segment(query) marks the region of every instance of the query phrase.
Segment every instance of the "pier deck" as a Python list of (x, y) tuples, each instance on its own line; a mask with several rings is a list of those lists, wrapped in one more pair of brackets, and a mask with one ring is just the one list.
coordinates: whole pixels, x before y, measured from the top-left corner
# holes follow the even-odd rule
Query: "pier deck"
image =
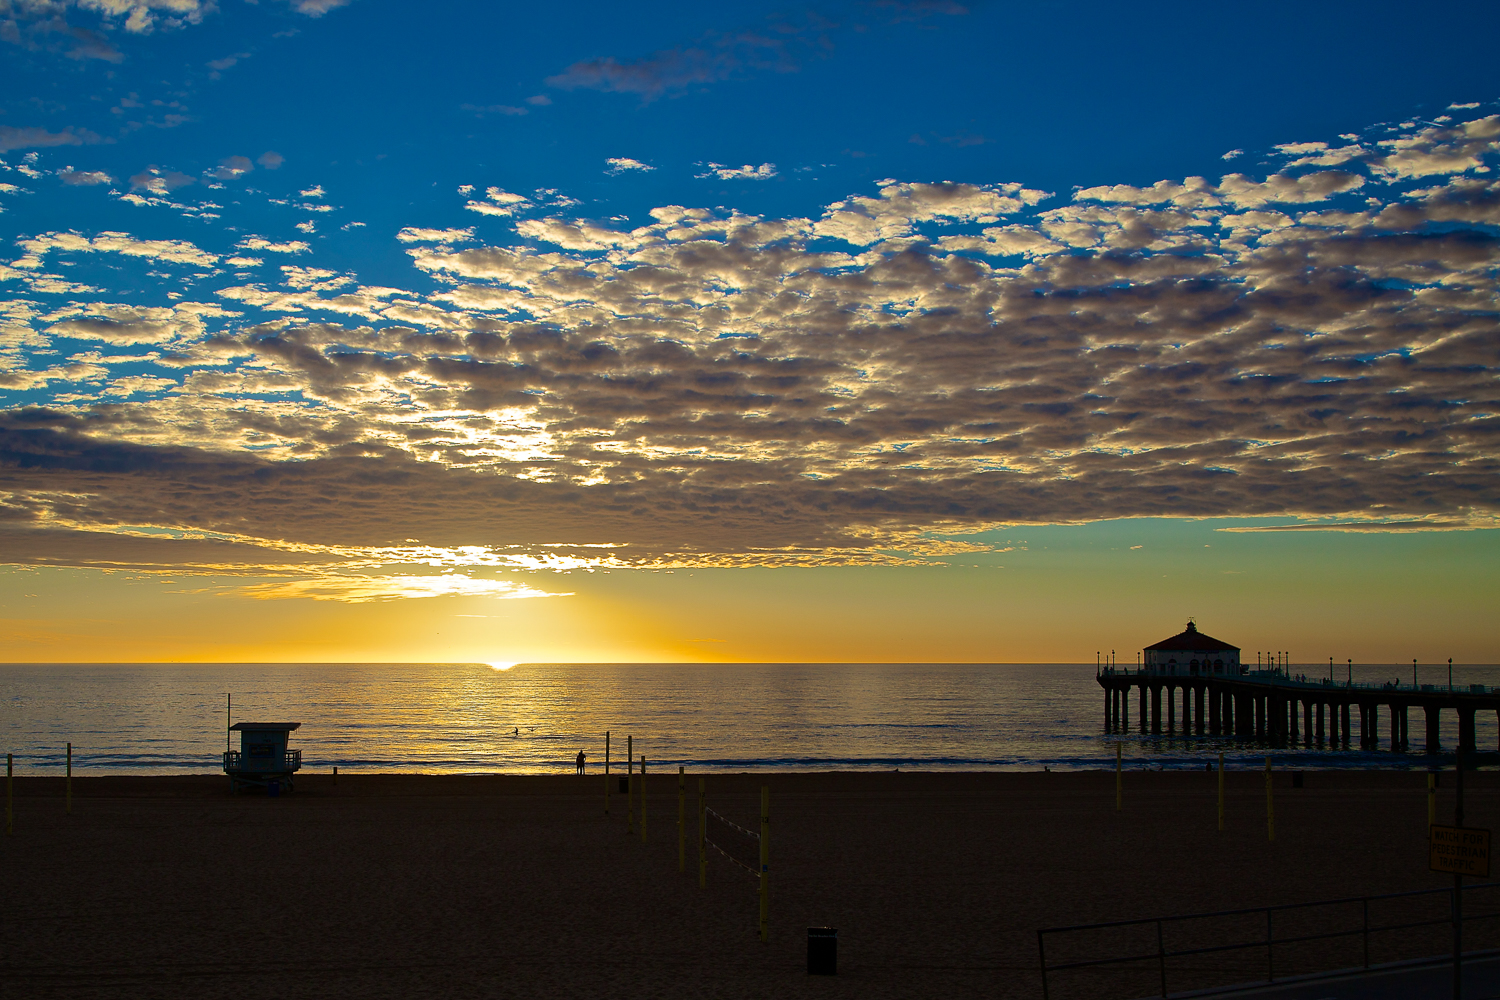
[(1482, 711), (1500, 712), (1500, 687), (1477, 685), (1451, 687), (1447, 685), (1359, 684), (1310, 678), (1276, 669), (1255, 670), (1240, 674), (1189, 674), (1105, 666), (1096, 676), (1105, 694), (1105, 728), (1112, 732), (1130, 731), (1130, 699), (1135, 688), (1140, 732), (1252, 736), (1289, 746), (1299, 745), (1377, 749), (1381, 746), (1380, 708), (1386, 707), (1389, 749), (1405, 752), (1412, 748), (1407, 726), (1412, 708), (1421, 709), (1425, 726), (1424, 752), (1440, 753), (1440, 713), (1446, 709), (1458, 713), (1460, 752), (1475, 752), (1475, 715)]

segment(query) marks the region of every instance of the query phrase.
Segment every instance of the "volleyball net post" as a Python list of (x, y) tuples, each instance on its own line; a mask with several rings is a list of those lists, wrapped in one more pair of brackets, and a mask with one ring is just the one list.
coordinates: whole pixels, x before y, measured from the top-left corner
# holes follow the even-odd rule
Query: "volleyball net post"
[(65, 810), (67, 814), (71, 814), (72, 808), (72, 786), (71, 782), (72, 776), (72, 746), (70, 741), (66, 746), (66, 767), (65, 790)]
[(627, 805), (627, 834), (633, 833), (635, 825), (634, 816), (634, 771), (633, 736), (627, 734), (627, 781), (626, 785)]
[(605, 736), (604, 765), (604, 812), (606, 816), (610, 814), (610, 782), (611, 778), (610, 771), (610, 731), (606, 731)]
[(639, 758), (640, 768), (639, 817), (639, 830), (641, 842), (645, 843), (647, 839), (646, 798), (646, 774), (647, 762), (644, 754)]
[(686, 781), (685, 776), (685, 769), (684, 765), (679, 765), (678, 778), (678, 816), (677, 820), (679, 859), (679, 873), (685, 873), (686, 849), (685, 802)]

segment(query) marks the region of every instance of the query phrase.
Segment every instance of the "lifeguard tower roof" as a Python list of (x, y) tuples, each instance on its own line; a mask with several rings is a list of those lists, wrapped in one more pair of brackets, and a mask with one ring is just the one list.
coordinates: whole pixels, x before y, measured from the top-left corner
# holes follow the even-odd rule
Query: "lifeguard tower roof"
[(1239, 652), (1239, 648), (1198, 631), (1194, 622), (1188, 621), (1185, 631), (1146, 647), (1146, 650), (1211, 652), (1220, 650)]
[(230, 727), (231, 731), (251, 732), (272, 731), (289, 732), (300, 727), (301, 722), (241, 722)]

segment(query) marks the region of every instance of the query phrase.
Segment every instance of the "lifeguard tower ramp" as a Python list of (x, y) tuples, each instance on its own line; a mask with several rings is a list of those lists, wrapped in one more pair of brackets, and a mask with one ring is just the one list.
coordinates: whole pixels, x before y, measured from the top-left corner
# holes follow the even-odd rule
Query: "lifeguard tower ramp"
[(293, 791), (293, 775), (301, 766), (301, 751), (287, 749), (290, 732), (300, 727), (301, 722), (241, 722), (229, 727), (231, 732), (238, 731), (241, 737), (241, 747), (239, 751), (227, 750), (223, 756), (223, 770), (231, 777), (231, 792), (253, 787), (271, 790), (274, 781), (276, 790)]

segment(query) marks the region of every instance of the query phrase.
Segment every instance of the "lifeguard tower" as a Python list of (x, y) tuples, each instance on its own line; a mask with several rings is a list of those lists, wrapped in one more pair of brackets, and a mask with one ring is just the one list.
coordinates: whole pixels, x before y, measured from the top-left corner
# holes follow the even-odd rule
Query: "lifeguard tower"
[(226, 750), (223, 756), (223, 769), (230, 776), (232, 793), (243, 787), (256, 787), (275, 792), (293, 790), (293, 774), (301, 767), (301, 750), (287, 750), (290, 732), (300, 727), (301, 722), (241, 722), (229, 727), (231, 731), (238, 731), (241, 735), (241, 747), (240, 751)]

